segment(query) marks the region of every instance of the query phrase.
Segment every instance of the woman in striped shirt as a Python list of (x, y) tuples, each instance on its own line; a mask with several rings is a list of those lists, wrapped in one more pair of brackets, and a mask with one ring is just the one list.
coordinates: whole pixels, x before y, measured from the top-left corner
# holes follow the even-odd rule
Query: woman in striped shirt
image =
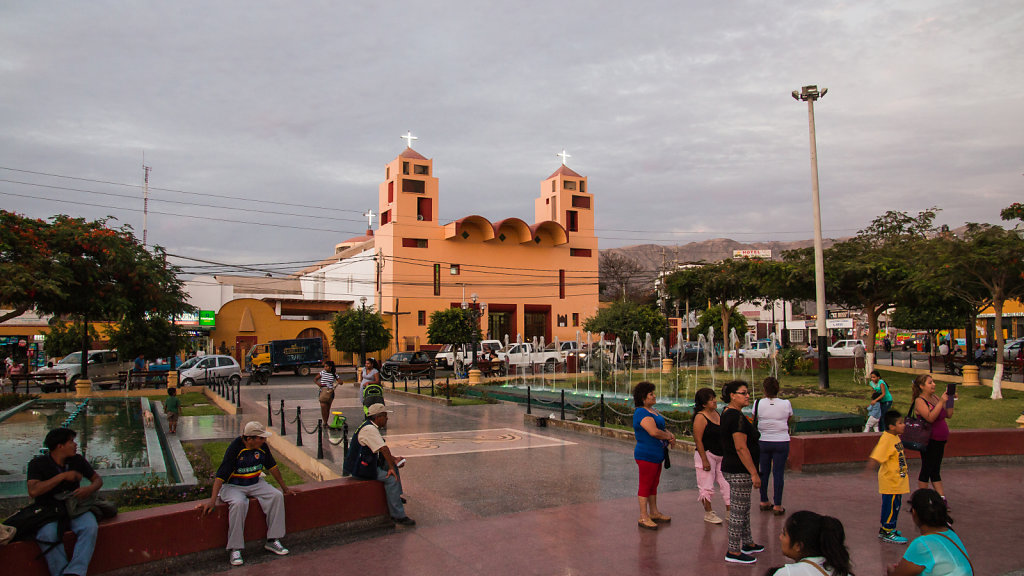
[(319, 395), (319, 400), (324, 427), (328, 425), (331, 408), (335, 395), (334, 387), (342, 385), (340, 379), (336, 371), (335, 363), (328, 359), (324, 364), (324, 369), (315, 377), (315, 381), (320, 390)]

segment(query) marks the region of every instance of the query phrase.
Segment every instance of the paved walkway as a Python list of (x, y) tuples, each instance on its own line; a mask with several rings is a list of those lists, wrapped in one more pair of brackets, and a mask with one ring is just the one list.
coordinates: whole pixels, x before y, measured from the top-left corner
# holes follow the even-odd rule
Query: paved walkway
[[(725, 564), (726, 528), (703, 523), (691, 463), (682, 457), (663, 475), (660, 500), (663, 511), (674, 516), (674, 522), (655, 533), (637, 529), (636, 472), (630, 443), (554, 429), (524, 429), (521, 407), (505, 405), (451, 407), (388, 398), (392, 416), (388, 438), (396, 443), (395, 454), (411, 457), (403, 472), (409, 512), (419, 525), (369, 534), (357, 541), (339, 545), (329, 542), (295, 547), (289, 557), (251, 554), (242, 568), (229, 569), (225, 556), (223, 572), (238, 575), (366, 573), (381, 574), (514, 575), (658, 574), (763, 574), (768, 567), (785, 563), (777, 538), (784, 519), (753, 510), (754, 538), (768, 547), (754, 566)], [(944, 476), (958, 531), (971, 554), (978, 574), (1007, 574), (1024, 569), (1024, 532), (1018, 528), (1024, 499), (1024, 463), (985, 461), (946, 462)], [(886, 564), (897, 562), (904, 548), (880, 542), (876, 539), (879, 503), (874, 472), (856, 466), (814, 473), (788, 473), (784, 503), (789, 510), (810, 509), (838, 517), (844, 524), (857, 575), (882, 574)], [(314, 423), (319, 411), (309, 379), (276, 376), (270, 386), (243, 388), (243, 406), (248, 414), (265, 421), (267, 392), (276, 410), (282, 397), (290, 420), (297, 402)], [(349, 385), (341, 389), (334, 409), (356, 413), (355, 388)], [(907, 536), (917, 534), (906, 509), (898, 525)], [(327, 445), (328, 465), (337, 470), (341, 450)], [(305, 442), (306, 451), (315, 455), (316, 443), (311, 435)], [(714, 506), (724, 516), (724, 505), (716, 499)]]

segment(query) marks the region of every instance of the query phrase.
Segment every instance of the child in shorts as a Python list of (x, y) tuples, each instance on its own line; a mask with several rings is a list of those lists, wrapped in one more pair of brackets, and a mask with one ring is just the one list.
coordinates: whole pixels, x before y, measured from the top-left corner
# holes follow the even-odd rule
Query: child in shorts
[(905, 430), (904, 419), (897, 410), (890, 410), (884, 415), (885, 431), (881, 435), (877, 444), (870, 454), (870, 459), (879, 464), (878, 476), (879, 492), (882, 496), (881, 525), (878, 536), (884, 542), (899, 544), (906, 544), (908, 540), (896, 529), (903, 494), (909, 493), (909, 471), (900, 436)]

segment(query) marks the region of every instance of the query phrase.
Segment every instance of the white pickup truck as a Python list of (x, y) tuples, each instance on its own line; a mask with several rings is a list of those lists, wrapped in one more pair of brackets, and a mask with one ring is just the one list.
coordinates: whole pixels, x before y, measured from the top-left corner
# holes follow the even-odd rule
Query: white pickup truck
[[(461, 363), (469, 363), (471, 355), (470, 345), (455, 345), (445, 344), (435, 358), (435, 363), (439, 369), (452, 369), (455, 365), (456, 349), (458, 349), (458, 357)], [(491, 350), (496, 351), (500, 359), (505, 360), (502, 352), (503, 344), (497, 340), (484, 340), (477, 346), (477, 353), (482, 354), (486, 356)]]
[(548, 368), (553, 369), (555, 365), (561, 362), (563, 357), (561, 350), (543, 350), (535, 349), (531, 343), (523, 343), (519, 344), (510, 344), (508, 348), (503, 351), (510, 366), (538, 364), (543, 364)]

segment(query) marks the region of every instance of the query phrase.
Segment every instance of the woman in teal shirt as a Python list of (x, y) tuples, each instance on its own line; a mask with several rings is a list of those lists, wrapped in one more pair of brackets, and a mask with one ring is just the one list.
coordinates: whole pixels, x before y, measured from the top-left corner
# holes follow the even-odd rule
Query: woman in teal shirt
[(922, 535), (911, 542), (899, 564), (888, 567), (888, 576), (974, 576), (972, 564), (959, 537), (949, 527), (954, 520), (949, 516), (945, 501), (936, 491), (929, 489), (919, 489), (911, 495), (910, 503), (913, 519)]
[(870, 371), (870, 385), (874, 391), (883, 393), (879, 398), (872, 400), (872, 404), (878, 402), (881, 406), (881, 414), (884, 416), (892, 406), (893, 398), (890, 392), (888, 384), (882, 379), (878, 369)]

